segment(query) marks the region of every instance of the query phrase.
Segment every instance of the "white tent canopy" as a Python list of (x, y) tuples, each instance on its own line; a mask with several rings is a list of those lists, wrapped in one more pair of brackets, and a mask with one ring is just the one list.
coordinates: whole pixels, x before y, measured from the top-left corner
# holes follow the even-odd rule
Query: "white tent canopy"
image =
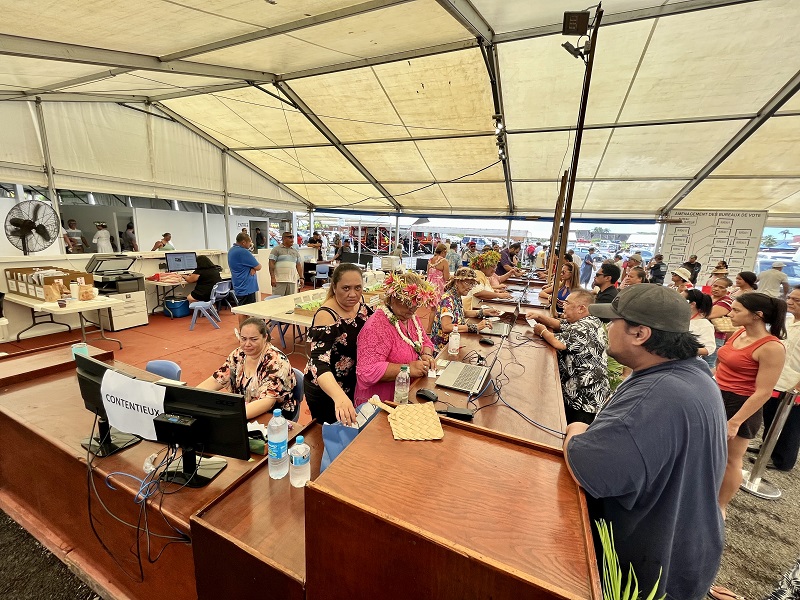
[[(46, 186), (39, 120), (33, 102), (40, 97), (56, 187), (221, 203), (226, 191), (233, 205), (436, 215), (552, 215), (561, 174), (569, 166), (584, 66), (560, 47), (562, 10), (583, 8), (545, 0), (277, 0), (211, 0), (202, 4), (65, 0), (40, 6), (0, 0), (0, 181)], [(800, 56), (793, 52), (793, 23), (800, 22), (800, 3), (793, 0), (606, 0), (599, 36), (574, 200), (574, 217), (651, 217), (670, 208), (769, 210), (772, 220), (800, 218), (800, 95)], [(502, 113), (507, 132), (507, 166), (499, 163), (492, 116)], [(26, 36), (34, 19), (36, 38)]]

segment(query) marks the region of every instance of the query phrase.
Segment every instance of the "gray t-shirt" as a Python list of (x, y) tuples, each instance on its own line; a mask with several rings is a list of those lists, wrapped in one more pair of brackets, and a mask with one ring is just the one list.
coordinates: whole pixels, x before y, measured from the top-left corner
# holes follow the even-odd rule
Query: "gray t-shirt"
[(704, 598), (717, 573), (724, 544), (724, 525), (718, 503), (718, 494), (727, 462), (727, 424), (721, 394), (704, 362), (695, 357), (680, 361), (670, 361), (633, 374), (621, 384), (586, 432), (571, 439), (567, 448), (568, 463), (580, 484), (597, 502), (591, 503), (591, 520), (603, 518), (612, 523), (616, 547), (625, 574), (631, 563), (639, 580), (639, 589), (650, 591), (663, 567), (657, 597), (665, 593), (669, 599), (688, 600)]

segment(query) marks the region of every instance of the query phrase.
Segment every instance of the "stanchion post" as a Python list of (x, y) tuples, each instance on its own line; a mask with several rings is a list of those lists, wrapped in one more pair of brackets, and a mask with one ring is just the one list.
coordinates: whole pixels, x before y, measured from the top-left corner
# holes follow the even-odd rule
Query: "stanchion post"
[(786, 392), (771, 426), (765, 438), (751, 473), (743, 472), (744, 480), (739, 488), (757, 497), (764, 499), (775, 500), (781, 497), (781, 490), (776, 486), (762, 477), (775, 446), (799, 393), (796, 389)]

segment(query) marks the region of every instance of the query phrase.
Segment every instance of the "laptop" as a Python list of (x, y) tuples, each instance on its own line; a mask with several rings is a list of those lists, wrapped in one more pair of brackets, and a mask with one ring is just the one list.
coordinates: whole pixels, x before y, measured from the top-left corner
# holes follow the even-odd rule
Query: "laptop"
[(520, 310), (519, 304), (518, 303), (514, 311), (513, 317), (510, 323), (500, 322), (493, 322), (491, 325), (491, 330), (488, 328), (479, 331), (479, 333), (486, 336), (498, 336), (507, 337), (509, 334), (518, 317)]
[(451, 389), (472, 395), (476, 394), (482, 390), (491, 371), (498, 358), (503, 345), (505, 341), (505, 336), (499, 345), (492, 361), (488, 366), (481, 366), (455, 361), (450, 362), (436, 381), (436, 386), (443, 387)]

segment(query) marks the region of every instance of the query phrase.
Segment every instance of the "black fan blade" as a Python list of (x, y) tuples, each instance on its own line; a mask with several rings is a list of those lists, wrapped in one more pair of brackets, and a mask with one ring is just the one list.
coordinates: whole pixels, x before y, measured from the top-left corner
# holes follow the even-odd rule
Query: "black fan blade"
[(17, 218), (12, 218), (10, 219), (9, 220), (9, 224), (15, 227), (23, 227), (24, 223), (25, 223), (25, 219)]
[(37, 202), (34, 206), (32, 219), (33, 221), (37, 221), (42, 205), (41, 203)]
[(44, 240), (50, 242), (51, 238), (50, 234), (46, 226), (40, 223), (41, 224), (37, 224), (35, 230)]
[(28, 233), (24, 233), (23, 231), (19, 229), (15, 229), (10, 232), (9, 235), (20, 238), (24, 237), (28, 235)]

